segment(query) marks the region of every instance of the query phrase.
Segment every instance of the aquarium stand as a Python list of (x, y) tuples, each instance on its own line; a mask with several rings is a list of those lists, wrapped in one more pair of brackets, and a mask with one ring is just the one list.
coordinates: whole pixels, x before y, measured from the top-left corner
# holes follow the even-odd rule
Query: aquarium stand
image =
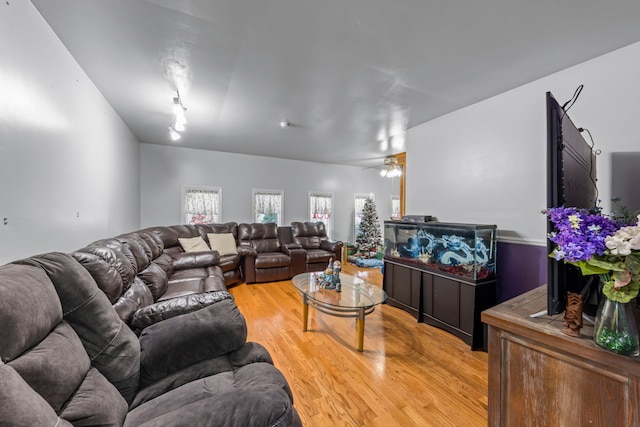
[(409, 313), (419, 321), (444, 330), (454, 335), (470, 346), (472, 350), (481, 348), (486, 350), (486, 333), (480, 318), (481, 311), (496, 305), (496, 281), (492, 280), (477, 283), (447, 276), (431, 271), (385, 259), (384, 265), (383, 288), (388, 295), (387, 304), (401, 309)]

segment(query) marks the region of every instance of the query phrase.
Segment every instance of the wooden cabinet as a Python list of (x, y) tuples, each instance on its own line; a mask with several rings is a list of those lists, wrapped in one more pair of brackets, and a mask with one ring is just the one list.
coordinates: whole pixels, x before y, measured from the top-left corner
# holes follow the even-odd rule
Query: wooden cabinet
[(385, 260), (383, 286), (388, 296), (387, 304), (403, 309), (411, 314), (419, 321), (441, 328), (458, 337), (475, 349), (481, 347), (485, 348), (483, 327), (480, 317), (481, 311), (495, 305), (495, 281), (490, 281), (479, 283), (472, 283), (448, 277), (429, 271)]
[(421, 290), (421, 272), (417, 270), (407, 268), (395, 263), (384, 262), (383, 288), (387, 294), (387, 304), (401, 309), (411, 314), (418, 320), (420, 314)]
[(593, 327), (585, 324), (578, 339), (560, 333), (564, 315), (528, 317), (546, 308), (546, 286), (542, 286), (482, 313), (482, 319), (488, 326), (489, 377), (488, 382), (489, 399), (488, 414), (489, 426), (640, 426), (640, 358), (621, 356), (607, 351), (595, 345), (592, 340)]

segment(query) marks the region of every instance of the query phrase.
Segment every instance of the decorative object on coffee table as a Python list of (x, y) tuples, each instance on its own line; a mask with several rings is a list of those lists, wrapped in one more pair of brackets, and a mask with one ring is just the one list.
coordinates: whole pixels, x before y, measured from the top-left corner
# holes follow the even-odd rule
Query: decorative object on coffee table
[(341, 292), (341, 283), (340, 279), (341, 263), (340, 261), (335, 261), (333, 264), (333, 280), (335, 287), (336, 292)]

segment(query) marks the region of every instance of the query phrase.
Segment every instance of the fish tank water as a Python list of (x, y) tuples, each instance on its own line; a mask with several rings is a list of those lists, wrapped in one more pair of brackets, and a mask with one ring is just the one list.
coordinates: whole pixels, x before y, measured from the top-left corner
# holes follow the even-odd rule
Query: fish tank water
[(384, 221), (384, 247), (385, 259), (421, 269), (466, 279), (474, 282), (478, 282), (495, 279), (496, 267), (496, 225), (446, 223), (433, 221), (420, 223), (396, 221)]

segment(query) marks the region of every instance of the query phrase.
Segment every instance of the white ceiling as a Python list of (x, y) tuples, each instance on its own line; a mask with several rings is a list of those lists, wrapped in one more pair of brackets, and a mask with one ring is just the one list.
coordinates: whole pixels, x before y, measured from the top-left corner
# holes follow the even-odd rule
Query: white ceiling
[[(640, 40), (640, 1), (565, 0), (181, 0), (31, 0), (86, 73), (141, 142), (283, 158), (365, 166), (380, 164), (382, 156), (405, 151), (404, 132), (409, 128), (552, 73)], [(179, 88), (188, 119), (187, 129), (178, 143), (168, 139), (168, 128), (172, 121), (172, 97)], [(284, 119), (294, 125), (282, 130), (278, 124)]]

